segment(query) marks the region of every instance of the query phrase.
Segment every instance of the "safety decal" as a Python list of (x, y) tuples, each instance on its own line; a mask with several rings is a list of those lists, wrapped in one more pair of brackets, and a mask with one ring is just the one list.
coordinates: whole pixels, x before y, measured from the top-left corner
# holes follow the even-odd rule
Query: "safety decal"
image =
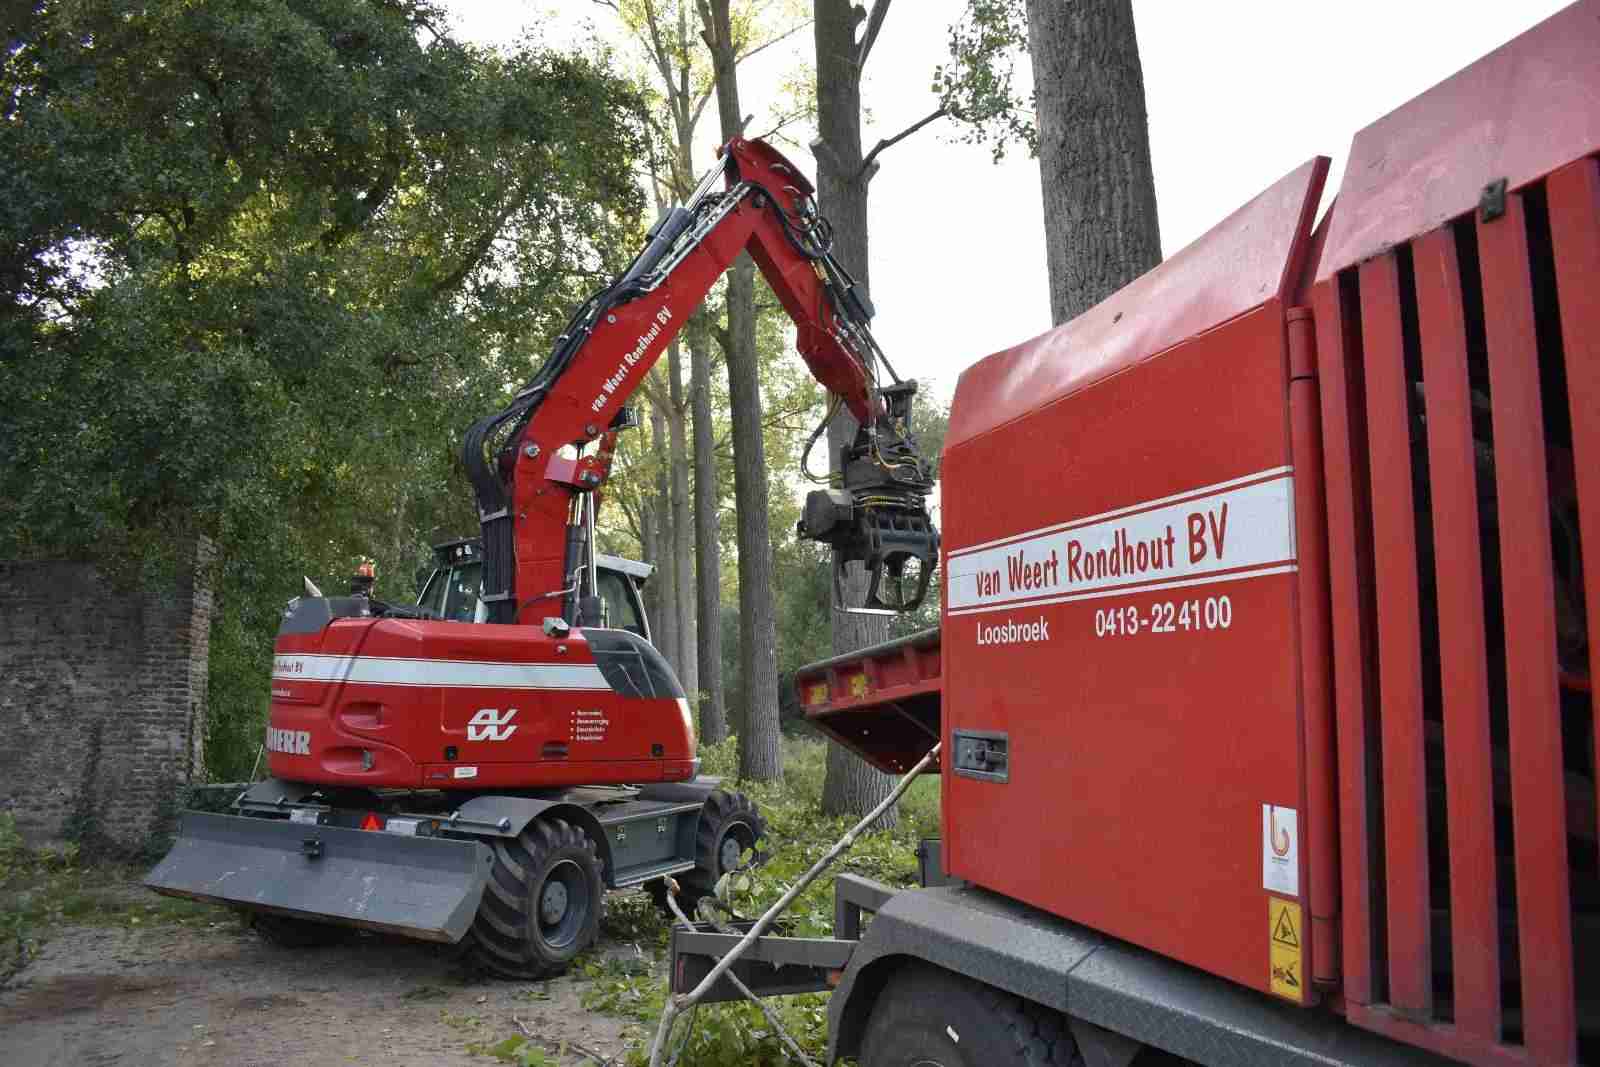
[(1302, 965), (1303, 945), (1303, 931), (1300, 906), (1293, 902), (1269, 896), (1269, 947), (1270, 969), (1269, 988), (1272, 993), (1299, 1003), (1304, 1003), (1304, 974)]
[(1262, 821), (1263, 889), (1298, 897), (1299, 852), (1296, 809), (1265, 804), (1262, 807)]

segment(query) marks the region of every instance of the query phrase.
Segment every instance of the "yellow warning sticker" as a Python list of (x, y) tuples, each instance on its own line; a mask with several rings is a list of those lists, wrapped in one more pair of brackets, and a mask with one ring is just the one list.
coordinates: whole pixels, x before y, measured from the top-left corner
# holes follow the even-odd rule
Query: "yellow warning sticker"
[(865, 696), (868, 691), (868, 681), (865, 673), (859, 673), (851, 676), (849, 680), (849, 689), (851, 694), (855, 696)]
[(811, 688), (808, 704), (813, 706), (828, 703), (828, 688), (826, 683), (818, 683)]
[(1305, 977), (1302, 965), (1303, 943), (1303, 931), (1300, 906), (1293, 902), (1269, 896), (1269, 924), (1270, 992), (1298, 1003), (1305, 1002)]

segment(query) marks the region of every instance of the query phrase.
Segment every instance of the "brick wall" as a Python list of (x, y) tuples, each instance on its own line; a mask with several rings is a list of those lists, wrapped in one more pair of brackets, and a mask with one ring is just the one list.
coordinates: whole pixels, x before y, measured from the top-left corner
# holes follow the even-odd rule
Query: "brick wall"
[(0, 811), (12, 812), (24, 836), (34, 844), (88, 838), (84, 843), (128, 850), (138, 848), (173, 815), (175, 797), (202, 771), (211, 595), (203, 576), (210, 559), (210, 546), (202, 542), (173, 589), (156, 592), (119, 592), (89, 564), (70, 562), (0, 562)]

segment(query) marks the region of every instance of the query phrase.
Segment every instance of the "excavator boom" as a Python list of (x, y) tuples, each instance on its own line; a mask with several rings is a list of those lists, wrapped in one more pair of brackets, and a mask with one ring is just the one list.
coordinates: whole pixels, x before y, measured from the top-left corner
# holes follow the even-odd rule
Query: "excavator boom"
[(734, 139), (687, 203), (673, 208), (651, 229), (647, 245), (622, 275), (579, 307), (546, 363), (505, 409), (476, 422), (465, 437), (464, 458), (478, 497), (485, 549), (483, 597), (493, 622), (513, 623), (558, 618), (570, 625), (595, 624), (604, 608), (584, 581), (596, 493), (608, 478), (614, 433), (632, 424), (625, 403), (737, 255), (747, 250), (797, 327), (797, 348), (814, 377), (853, 414), (861, 429), (841, 457), (837, 483), (809, 495), (798, 533), (835, 548), (836, 578), (848, 562), (861, 562), (870, 576), (864, 611), (908, 611), (921, 604), (937, 559), (938, 539), (924, 504), (932, 482), (915, 446), (909, 423), (916, 382), (898, 380), (870, 332), (871, 302), (829, 251), (831, 230), (815, 208), (811, 183), (777, 151), (760, 140)]

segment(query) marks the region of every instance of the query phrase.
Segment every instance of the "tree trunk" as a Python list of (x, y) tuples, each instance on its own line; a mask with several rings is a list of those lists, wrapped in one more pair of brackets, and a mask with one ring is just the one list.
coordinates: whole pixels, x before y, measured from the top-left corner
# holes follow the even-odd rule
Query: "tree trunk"
[(689, 484), (690, 459), (686, 437), (686, 406), (681, 379), (681, 346), (676, 341), (669, 348), (667, 367), (671, 408), (668, 414), (670, 441), (670, 482), (673, 518), (672, 557), (674, 580), (679, 679), (692, 706), (697, 705), (699, 697), (697, 640), (693, 564), (693, 523)]
[(691, 367), (691, 401), (693, 425), (695, 561), (698, 626), (697, 635), (700, 737), (704, 743), (717, 744), (727, 737), (727, 725), (721, 655), (721, 570), (716, 459), (711, 399), (711, 355), (704, 317), (697, 314), (690, 322), (686, 331)]
[(654, 577), (657, 611), (654, 623), (655, 644), (676, 672), (680, 674), (678, 660), (679, 642), (677, 625), (676, 592), (672, 534), (673, 514), (671, 506), (668, 443), (668, 433), (665, 414), (659, 407), (651, 405), (652, 449), (655, 462), (655, 499), (653, 507), (655, 534), (654, 564), (657, 568)]
[[(659, 568), (658, 539), (653, 505), (649, 494), (645, 494), (639, 510), (640, 541), (642, 561)], [(642, 598), (652, 634), (657, 636), (660, 620), (660, 600), (658, 594), (658, 582), (647, 580), (642, 591)]]
[(1057, 325), (1075, 317), (1162, 261), (1142, 74), (1130, 0), (1027, 0), (1029, 43), (1035, 83), (1041, 177), (1052, 315)]
[[(768, 519), (768, 488), (756, 342), (753, 262), (742, 252), (731, 269), (727, 290), (729, 344), (727, 359), (733, 441), (739, 560), (740, 666), (745, 697), (744, 726), (740, 733), (740, 777), (758, 780), (774, 780), (782, 778), (772, 552)], [(726, 141), (743, 130), (728, 0), (711, 0), (706, 38), (712, 52), (722, 136)]]
[[(850, 0), (816, 0), (814, 27), (817, 60), (818, 144), (814, 146), (817, 159), (819, 209), (834, 227), (833, 253), (869, 293), (868, 188), (872, 173), (863, 171), (862, 160), (859, 44), (856, 39), (856, 20)], [(840, 745), (830, 745), (821, 807), (828, 814), (866, 814), (891, 792), (894, 778), (876, 770)], [(834, 653), (842, 654), (888, 639), (888, 620), (882, 616), (854, 615), (834, 610), (831, 616)], [(830, 471), (839, 472), (840, 450), (853, 440), (857, 422), (842, 406), (828, 429)], [(860, 564), (850, 564), (846, 574), (845, 594), (850, 604), (864, 600), (867, 578)], [(886, 812), (880, 826), (893, 826), (897, 821), (897, 809)]]

